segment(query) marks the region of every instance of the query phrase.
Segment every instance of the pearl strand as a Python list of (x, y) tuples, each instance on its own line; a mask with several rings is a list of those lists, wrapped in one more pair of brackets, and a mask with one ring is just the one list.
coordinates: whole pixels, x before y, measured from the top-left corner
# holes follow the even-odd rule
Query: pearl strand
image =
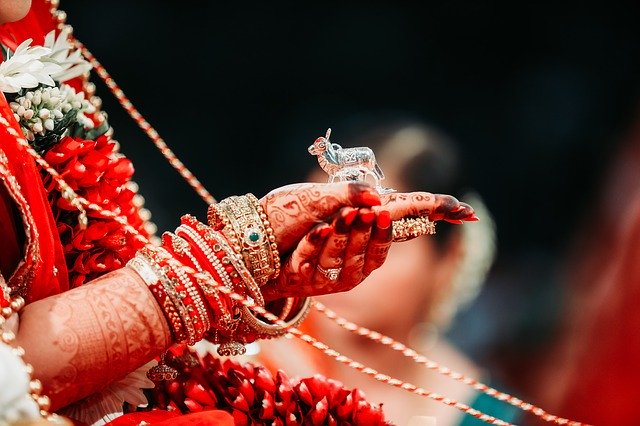
[(203, 301), (200, 296), (200, 295), (187, 275), (182, 268), (175, 268), (174, 270), (179, 279), (182, 283), (195, 305), (201, 319), (203, 323), (204, 328), (202, 332), (203, 334), (212, 327), (209, 321), (209, 316)]
[[(197, 245), (200, 250), (206, 257), (209, 262), (213, 267), (218, 275), (222, 280), (227, 288), (232, 289), (234, 288), (233, 284), (229, 276), (225, 270), (221, 260), (217, 258), (209, 246), (195, 230), (185, 225), (180, 225), (176, 230), (176, 234), (183, 232), (188, 235), (191, 240)], [(200, 272), (204, 270), (196, 266)]]

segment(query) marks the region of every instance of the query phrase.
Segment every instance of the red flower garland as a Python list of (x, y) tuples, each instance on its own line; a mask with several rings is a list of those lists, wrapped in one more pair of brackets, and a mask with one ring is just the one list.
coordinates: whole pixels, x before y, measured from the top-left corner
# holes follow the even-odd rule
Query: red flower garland
[(158, 383), (153, 391), (153, 407), (184, 413), (190, 413), (216, 409), (229, 412), (237, 425), (387, 425), (381, 406), (373, 406), (364, 399), (364, 394), (358, 389), (348, 390), (339, 382), (320, 375), (298, 380), (289, 379), (281, 369), (275, 376), (264, 367), (248, 363), (240, 363), (231, 359), (221, 360), (208, 354), (200, 362), (193, 352), (185, 349), (167, 357), (167, 364), (181, 371), (177, 379)]
[[(77, 194), (106, 209), (126, 217), (131, 225), (148, 238), (148, 234), (144, 228), (144, 222), (134, 201), (135, 193), (128, 186), (134, 171), (132, 163), (118, 151), (118, 144), (105, 135), (101, 135), (94, 141), (71, 137), (65, 137), (48, 151), (44, 158), (64, 179)], [(88, 211), (88, 226), (83, 230), (77, 220), (78, 210), (62, 197), (50, 175), (43, 173), (43, 181), (49, 194), (49, 199), (65, 254), (69, 273), (70, 287), (76, 287), (107, 272), (123, 267), (127, 262), (143, 244), (136, 239), (117, 222), (102, 218), (94, 212)]]

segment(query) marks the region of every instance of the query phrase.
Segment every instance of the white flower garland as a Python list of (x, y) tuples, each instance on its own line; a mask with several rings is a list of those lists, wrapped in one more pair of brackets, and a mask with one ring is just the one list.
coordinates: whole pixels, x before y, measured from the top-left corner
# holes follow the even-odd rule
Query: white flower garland
[(86, 128), (94, 128), (93, 121), (83, 114), (88, 113), (94, 113), (95, 109), (92, 104), (85, 99), (83, 92), (77, 94), (72, 87), (62, 83), (59, 87), (42, 87), (33, 91), (29, 91), (23, 96), (16, 98), (10, 105), (16, 119), (20, 124), (27, 140), (34, 141), (36, 135), (44, 135), (46, 131), (52, 131), (57, 123), (71, 110), (77, 110), (76, 120)]

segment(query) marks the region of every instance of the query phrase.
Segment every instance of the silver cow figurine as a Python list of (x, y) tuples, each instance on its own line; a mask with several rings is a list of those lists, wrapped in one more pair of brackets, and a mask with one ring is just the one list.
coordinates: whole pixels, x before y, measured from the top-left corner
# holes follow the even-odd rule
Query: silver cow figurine
[(384, 193), (395, 192), (395, 190), (382, 186), (381, 181), (385, 179), (384, 174), (376, 161), (374, 153), (370, 148), (366, 147), (343, 148), (338, 144), (330, 142), (331, 129), (329, 128), (324, 137), (318, 137), (308, 149), (308, 153), (317, 156), (320, 167), (330, 176), (328, 182), (343, 181), (366, 181), (367, 177), (373, 177), (375, 184), (375, 188), (380, 194)]

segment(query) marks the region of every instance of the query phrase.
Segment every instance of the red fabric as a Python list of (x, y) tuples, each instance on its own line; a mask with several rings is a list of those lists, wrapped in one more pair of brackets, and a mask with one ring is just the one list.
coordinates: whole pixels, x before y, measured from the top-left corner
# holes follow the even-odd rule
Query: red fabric
[(107, 424), (110, 426), (138, 426), (143, 420), (152, 426), (177, 426), (181, 425), (198, 426), (214, 425), (221, 426), (233, 426), (234, 422), (232, 416), (228, 413), (219, 410), (205, 411), (189, 414), (183, 414), (176, 412), (172, 412), (161, 410), (156, 410), (152, 411), (126, 414)]
[(15, 215), (15, 204), (4, 186), (0, 186), (0, 236), (2, 236), (2, 244), (0, 247), (0, 272), (5, 277), (10, 277), (22, 258), (22, 247), (21, 240), (24, 240), (24, 233), (22, 229), (22, 224), (18, 226)]
[(29, 38), (33, 39), (32, 45), (42, 45), (44, 41), (44, 36), (52, 30), (56, 28), (56, 24), (50, 12), (50, 5), (44, 1), (34, 0), (28, 14), (21, 20), (14, 22), (0, 25), (0, 42), (12, 50), (14, 50), (20, 43)]
[[(4, 127), (0, 125), (0, 147), (7, 158), (7, 174), (15, 177), (24, 201), (16, 201), (10, 196), (4, 181), (0, 199), (0, 220), (4, 223), (0, 228), (2, 240), (0, 247), (0, 267), (10, 286), (17, 284), (8, 278), (18, 268), (15, 275), (19, 275), (21, 269), (30, 271), (30, 288), (25, 297), (27, 303), (64, 291), (68, 289), (66, 264), (53, 217), (47, 200), (47, 196), (34, 161), (24, 148), (20, 147), (16, 140)], [(29, 38), (33, 38), (33, 44), (42, 44), (47, 33), (56, 28), (56, 23), (50, 12), (50, 5), (43, 1), (34, 1), (28, 14), (20, 21), (0, 25), (0, 42), (11, 49), (15, 49), (21, 42)], [(26, 257), (23, 242), (26, 236), (23, 230), (26, 224), (36, 231), (32, 237), (38, 248), (35, 258)], [(0, 93), (0, 114), (21, 134), (19, 127), (4, 96)], [(15, 208), (22, 213), (28, 211), (33, 223), (28, 224), (16, 222)], [(54, 266), (58, 273), (54, 275)], [(24, 264), (18, 264), (24, 259)]]
[[(0, 126), (0, 147), (6, 156), (8, 173), (15, 178), (15, 182), (20, 186), (20, 192), (24, 200), (16, 202), (19, 212), (28, 212), (33, 223), (26, 224), (35, 232), (32, 238), (37, 245), (37, 252), (35, 258), (25, 257), (25, 262), (18, 267), (32, 270), (29, 281), (30, 287), (28, 294), (24, 295), (27, 303), (64, 291), (68, 289), (67, 270), (62, 249), (45, 190), (40, 179), (39, 172), (33, 159), (18, 143), (15, 136), (11, 135), (4, 126)], [(0, 115), (9, 122), (16, 131), (20, 132), (19, 127), (5, 98), (0, 95)], [(2, 243), (0, 247), (0, 258), (5, 258), (7, 263), (16, 262), (14, 245)], [(2, 235), (2, 240), (13, 241), (19, 238), (18, 230), (4, 230), (7, 234)], [(9, 277), (9, 286), (16, 284)], [(54, 275), (54, 266), (58, 273)]]
[(637, 365), (640, 354), (640, 310), (637, 305), (640, 298), (640, 191), (638, 185), (640, 174), (640, 119), (634, 134), (619, 153), (612, 169), (611, 177), (605, 187), (605, 191), (595, 226), (593, 222), (586, 233), (588, 248), (583, 252), (582, 265), (576, 273), (573, 318), (572, 335), (566, 336), (566, 343), (574, 345), (571, 359), (565, 371), (572, 373), (562, 406), (564, 412), (575, 415), (578, 419), (595, 424), (627, 425), (640, 423), (638, 408), (640, 397), (637, 387), (640, 375)]
[(554, 346), (544, 350), (549, 354), (541, 369), (533, 378), (536, 396), (545, 408), (557, 415), (597, 425), (640, 425), (640, 393), (638, 387), (640, 372), (637, 366), (640, 355), (640, 261), (640, 121), (640, 117), (631, 136), (618, 153), (603, 186), (598, 206), (589, 210), (589, 217), (575, 245), (566, 275), (571, 284), (565, 321)]

